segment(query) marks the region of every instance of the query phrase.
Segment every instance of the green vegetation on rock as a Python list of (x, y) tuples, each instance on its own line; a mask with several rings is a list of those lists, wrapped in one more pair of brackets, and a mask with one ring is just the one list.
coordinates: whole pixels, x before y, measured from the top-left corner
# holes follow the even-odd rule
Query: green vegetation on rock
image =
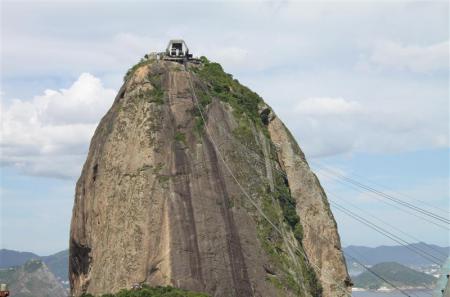
[(154, 89), (149, 92), (150, 97), (154, 100), (152, 101), (160, 104), (164, 104), (164, 91), (162, 87), (162, 78), (161, 74), (153, 74), (149, 73), (148, 77), (147, 77), (151, 84), (152, 84), (153, 88)]
[(303, 231), (300, 223), (300, 219), (296, 211), (296, 201), (292, 198), (287, 182), (281, 175), (277, 176), (278, 181), (275, 188), (275, 195), (279, 202), (282, 209), (285, 222), (290, 226), (295, 237), (300, 243), (303, 236)]
[(176, 132), (175, 135), (174, 139), (179, 142), (184, 143), (186, 143), (186, 138), (185, 134), (180, 132)]
[(142, 66), (150, 64), (153, 61), (148, 59), (142, 58), (139, 62), (131, 67), (126, 73), (126, 74), (123, 79), (125, 83), (134, 73), (136, 70)]
[(104, 294), (99, 296), (95, 296), (91, 294), (84, 294), (80, 297), (206, 297), (210, 296), (204, 293), (188, 291), (168, 286), (164, 287), (159, 286), (157, 287), (151, 287), (144, 285), (142, 289), (132, 290), (122, 290), (115, 294)]
[[(321, 296), (322, 288), (314, 271), (302, 253), (296, 249), (303, 249), (302, 244), (303, 232), (299, 217), (296, 210), (296, 203), (290, 192), (287, 182), (282, 175), (276, 174), (274, 187), (273, 191), (267, 185), (260, 188), (258, 194), (263, 212), (268, 219), (275, 224), (277, 229), (282, 230), (282, 235), (278, 233), (274, 226), (262, 216), (257, 217), (258, 235), (262, 246), (268, 255), (275, 270), (274, 274), (268, 273), (266, 279), (276, 287), (280, 289), (280, 296), (284, 295), (283, 291), (287, 288), (298, 296), (307, 296), (305, 291), (309, 291), (312, 296)], [(219, 64), (209, 62), (206, 58), (202, 58), (204, 64), (194, 71), (208, 87), (197, 85), (197, 94), (202, 110), (212, 101), (200, 98), (210, 98), (214, 97), (229, 104), (233, 109), (233, 114), (238, 125), (233, 131), (235, 138), (251, 151), (256, 153), (260, 159), (264, 157), (262, 140), (256, 136), (259, 131), (263, 133), (268, 144), (271, 162), (277, 159), (275, 147), (271, 141), (267, 128), (259, 113), (259, 105), (262, 101), (260, 97), (243, 86), (229, 74), (225, 73)], [(242, 167), (237, 170), (239, 179), (250, 188), (256, 186), (252, 177), (254, 173), (252, 166)], [(249, 161), (240, 159), (246, 155), (231, 153), (230, 158), (237, 164), (245, 164)]]
[[(283, 150), (272, 142), (269, 129), (278, 140), (295, 144), (295, 140), (273, 131), (279, 127), (278, 120), (260, 97), (224, 71), (220, 64), (211, 62), (202, 56), (200, 64), (187, 64), (194, 79), (189, 81), (189, 74), (177, 63), (162, 61), (149, 65), (142, 61), (130, 69), (124, 91), (115, 104), (130, 106), (117, 116), (113, 115), (107, 120), (115, 124), (114, 136), (121, 149), (93, 156), (87, 160), (95, 165), (97, 159), (106, 163), (109, 158), (127, 173), (129, 159), (121, 156), (131, 154), (129, 146), (139, 152), (147, 152), (145, 162), (136, 162), (140, 179), (130, 189), (127, 182), (120, 185), (120, 193), (139, 193), (136, 197), (141, 197), (142, 191), (154, 193), (155, 203), (163, 203), (167, 193), (183, 194), (184, 188), (169, 188), (169, 181), (177, 182), (178, 176), (167, 175), (167, 170), (161, 171), (162, 165), (156, 161), (171, 158), (174, 151), (184, 147), (185, 164), (196, 164), (190, 167), (191, 173), (183, 180), (192, 193), (188, 198), (175, 203), (175, 211), (205, 206), (201, 218), (196, 215), (171, 216), (166, 225), (177, 231), (180, 225), (190, 227), (172, 234), (180, 234), (189, 246), (181, 251), (175, 244), (174, 249), (181, 253), (194, 251), (193, 257), (198, 258), (203, 272), (221, 265), (225, 272), (211, 278), (204, 275), (210, 293), (214, 295), (231, 295), (245, 285), (247, 292), (255, 291), (264, 296), (281, 296), (318, 297), (322, 295), (322, 287), (305, 253), (302, 242), (309, 239), (303, 237), (302, 223), (296, 208), (296, 202), (303, 198), (290, 191), (289, 183), (285, 176), (276, 172), (286, 162), (282, 156)], [(141, 239), (142, 231), (138, 231), (111, 234), (118, 242), (125, 238), (134, 244), (110, 254), (108, 247), (100, 246), (111, 259), (130, 255), (130, 250), (134, 250), (132, 262), (129, 267), (120, 268), (122, 274), (142, 270), (150, 254), (155, 258), (165, 251), (141, 245), (142, 240), (133, 238), (136, 232)], [(202, 294), (164, 287), (148, 288), (138, 290), (127, 290), (96, 297), (195, 296), (207, 296)], [(86, 289), (95, 292), (108, 292), (121, 287), (107, 287), (115, 278), (100, 274), (91, 279), (110, 278), (102, 283), (89, 282), (88, 277), (75, 285), (74, 292), (78, 294)], [(193, 245), (197, 242), (209, 245), (211, 240), (217, 241), (217, 247), (228, 247), (229, 258), (213, 252), (214, 261), (200, 261), (205, 255)], [(150, 209), (152, 221), (161, 221), (161, 214), (149, 207), (147, 202), (139, 203), (138, 199), (133, 199), (129, 206), (133, 213), (145, 218)], [(198, 220), (207, 232), (225, 231), (225, 238), (216, 236), (212, 239), (196, 231), (195, 225)], [(90, 226), (94, 245), (102, 242), (103, 226), (94, 225)], [(223, 159), (247, 194), (234, 185), (229, 187), (229, 174), (223, 169)], [(103, 253), (97, 253), (97, 262), (92, 260), (91, 268), (104, 262), (109, 271), (115, 271), (119, 267), (98, 259), (103, 257)], [(138, 142), (136, 135), (150, 135), (154, 144), (148, 151), (146, 142)], [(134, 224), (135, 219), (117, 215), (113, 219), (121, 224)], [(192, 95), (188, 88), (192, 82), (200, 108), (190, 103)], [(156, 225), (148, 237), (159, 236), (165, 231)], [(154, 175), (159, 185), (148, 184), (145, 174)], [(176, 268), (186, 266), (184, 258), (178, 258), (173, 261)], [(206, 119), (212, 135), (206, 135), (202, 114)], [(218, 190), (217, 196), (213, 191), (202, 194), (203, 186)], [(94, 136), (93, 143), (103, 143), (107, 138)], [(106, 184), (117, 184), (117, 177), (108, 177)], [(302, 161), (288, 152), (286, 160)], [(223, 216), (223, 220), (216, 220), (216, 210)], [(245, 268), (258, 273), (244, 275)], [(71, 234), (82, 232), (81, 228), (75, 227)], [(198, 134), (201, 143), (195, 143), (194, 134)], [(248, 254), (256, 261), (246, 263)], [(116, 194), (115, 186), (106, 196)], [(112, 222), (106, 214), (100, 214), (106, 218), (105, 222)], [(165, 143), (171, 143), (170, 149), (165, 150)], [(155, 100), (164, 105), (149, 104)], [(160, 125), (158, 130), (153, 128), (154, 123)], [(145, 134), (138, 130), (145, 126)], [(76, 191), (84, 191), (80, 184)], [(177, 68), (184, 73), (173, 73)], [(302, 168), (303, 172), (309, 173), (308, 168)], [(249, 223), (236, 226), (240, 221)], [(254, 236), (255, 228), (257, 232), (257, 241)], [(171, 271), (162, 273), (170, 276)], [(167, 236), (170, 245), (172, 238)], [(179, 277), (174, 275), (174, 282)]]
[[(313, 296), (321, 296), (322, 292), (322, 288), (318, 279), (313, 269), (305, 258), (301, 241), (302, 231), (299, 218), (295, 211), (295, 204), (286, 185), (282, 179), (276, 179), (274, 192), (269, 188), (259, 193), (262, 211), (270, 222), (262, 217), (257, 219), (258, 235), (263, 248), (269, 256), (274, 269), (274, 274), (268, 273), (266, 279), (272, 283), (275, 287), (280, 289), (280, 296), (284, 296), (283, 291), (287, 288), (298, 296), (307, 296), (306, 290)], [(294, 235), (295, 239), (288, 235), (291, 231)], [(275, 228), (281, 231), (281, 235)], [(275, 227), (274, 226), (269, 222), (275, 223)]]
[(238, 80), (234, 79), (232, 75), (225, 72), (219, 63), (210, 62), (206, 57), (201, 57), (202, 65), (198, 68), (194, 68), (194, 70), (202, 81), (206, 82), (209, 90), (200, 89), (198, 95), (201, 106), (205, 106), (211, 102), (211, 96), (215, 97), (222, 101), (229, 103), (233, 108), (236, 113), (240, 114), (245, 113), (253, 120), (257, 123), (261, 123), (258, 106), (263, 102), (262, 98), (257, 94), (246, 87), (240, 84)]

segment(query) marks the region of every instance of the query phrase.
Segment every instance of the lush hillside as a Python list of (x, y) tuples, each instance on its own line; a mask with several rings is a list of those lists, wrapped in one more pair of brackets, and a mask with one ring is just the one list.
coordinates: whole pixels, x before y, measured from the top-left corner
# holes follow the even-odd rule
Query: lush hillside
[[(385, 262), (374, 265), (371, 270), (393, 284), (400, 287), (429, 287), (433, 285), (436, 280), (434, 277), (407, 267), (395, 262)], [(375, 289), (382, 287), (389, 287), (391, 286), (368, 271), (366, 271), (361, 274), (353, 278), (354, 286), (358, 288)]]
[[(116, 294), (105, 294), (97, 297), (208, 297), (209, 295), (202, 293), (187, 291), (167, 286), (168, 287), (151, 287), (145, 286), (141, 289), (137, 290), (122, 290)], [(96, 297), (93, 295), (89, 294), (85, 294), (81, 297)]]
[[(409, 248), (402, 246), (381, 246), (373, 248), (361, 246), (349, 246), (344, 249), (344, 253), (359, 259), (363, 263), (367, 265), (373, 265), (384, 262), (395, 262), (409, 266), (425, 266), (433, 264), (432, 262), (413, 252), (410, 248), (420, 249), (432, 255), (445, 261), (446, 257), (443, 255), (449, 255), (450, 247), (442, 247), (421, 242), (421, 243), (410, 244)], [(347, 261), (347, 265), (351, 267), (352, 262), (349, 258)]]

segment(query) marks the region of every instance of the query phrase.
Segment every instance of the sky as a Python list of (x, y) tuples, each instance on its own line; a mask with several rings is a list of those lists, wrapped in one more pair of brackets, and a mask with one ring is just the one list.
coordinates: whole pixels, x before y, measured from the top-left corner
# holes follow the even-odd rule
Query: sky
[[(169, 39), (184, 38), (193, 54), (221, 63), (224, 69), (264, 98), (293, 133), (325, 188), (330, 199), (381, 224), (388, 229), (397, 228), (405, 240), (412, 242), (419, 240), (444, 246), (449, 244), (449, 231), (374, 196), (351, 187), (336, 179), (335, 173), (359, 181), (447, 218), (449, 214), (450, 182), (449, 165), (449, 4), (445, 1), (404, 2), (400, 1), (307, 2), (291, 1), (214, 2), (174, 1), (157, 2), (83, 1), (1, 1), (1, 140), (1, 220), (1, 247), (47, 255), (67, 248), (75, 185), (80, 173), (94, 129), (111, 104), (127, 70), (148, 52), (163, 51)], [(343, 245), (392, 245), (397, 244), (358, 223), (333, 207)]]

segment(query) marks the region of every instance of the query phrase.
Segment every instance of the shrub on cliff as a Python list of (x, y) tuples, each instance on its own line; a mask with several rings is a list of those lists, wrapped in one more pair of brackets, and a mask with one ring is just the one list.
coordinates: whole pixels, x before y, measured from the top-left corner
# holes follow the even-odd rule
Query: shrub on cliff
[[(98, 297), (208, 297), (209, 295), (202, 293), (187, 291), (180, 289), (168, 286), (164, 287), (149, 287), (144, 285), (142, 289), (134, 290), (122, 290), (115, 294), (104, 294)], [(91, 294), (84, 294), (80, 297), (96, 297)]]

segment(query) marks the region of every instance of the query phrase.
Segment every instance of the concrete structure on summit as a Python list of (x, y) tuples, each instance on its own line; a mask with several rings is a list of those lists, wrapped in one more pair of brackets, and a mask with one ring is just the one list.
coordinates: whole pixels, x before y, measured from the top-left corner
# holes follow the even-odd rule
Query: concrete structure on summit
[(188, 62), (193, 62), (195, 63), (200, 61), (194, 57), (193, 59), (193, 55), (189, 52), (189, 49), (186, 44), (184, 40), (180, 39), (173, 39), (175, 40), (170, 40), (167, 47), (165, 52), (161, 54), (163, 60), (172, 61), (176, 61), (182, 63)]

